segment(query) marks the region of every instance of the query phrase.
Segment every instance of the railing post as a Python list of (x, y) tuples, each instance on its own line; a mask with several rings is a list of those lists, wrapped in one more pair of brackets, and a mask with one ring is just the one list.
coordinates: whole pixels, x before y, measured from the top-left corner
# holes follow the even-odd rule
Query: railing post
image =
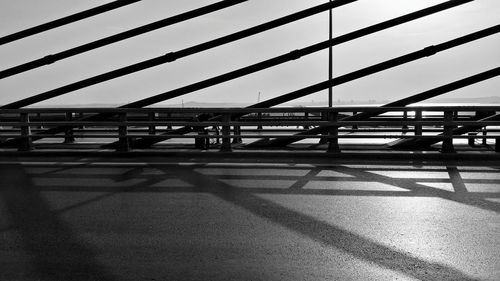
[(495, 140), (495, 152), (500, 152), (500, 137), (496, 137)]
[[(328, 143), (328, 139), (323, 136), (328, 136), (328, 132), (324, 132), (320, 135), (322, 136), (319, 141), (319, 144), (324, 144)], [(321, 114), (321, 120), (324, 121), (328, 121), (328, 112), (321, 111), (323, 112), (319, 113)]]
[[(304, 113), (305, 121), (309, 121), (309, 112), (306, 112)], [(305, 125), (304, 127), (303, 125), (303, 129), (308, 130), (309, 130), (310, 126), (309, 125)]]
[[(258, 112), (257, 115), (259, 123), (260, 122), (262, 122), (262, 112)], [(263, 128), (261, 124), (260, 123), (257, 127), (257, 130), (262, 130)]]
[[(422, 125), (420, 124), (416, 124), (414, 128), (415, 130), (414, 134), (416, 135), (414, 136), (422, 136), (423, 131), (422, 129)], [(415, 113), (415, 122), (419, 122), (422, 121), (422, 110), (416, 110)]]
[[(152, 125), (148, 126), (148, 134), (151, 135), (155, 135), (156, 133), (156, 127), (155, 125)], [(148, 112), (148, 121), (153, 122), (155, 121), (155, 114), (154, 112), (150, 112), (149, 114)]]
[[(79, 115), (79, 119), (82, 119), (84, 117), (84, 113), (82, 112), (80, 112)], [(84, 128), (83, 124), (82, 126), (79, 126), (79, 129), (84, 129)]]
[[(37, 113), (36, 115), (37, 117), (37, 121), (41, 121), (41, 113)], [(41, 125), (37, 126), (37, 129), (43, 129), (43, 127), (44, 126)]]
[[(353, 125), (352, 128), (353, 130), (357, 130), (358, 129), (358, 125)], [(353, 112), (353, 116), (357, 114), (357, 112)]]
[(470, 132), (472, 133), (468, 133), (469, 138), (468, 139), (468, 144), (470, 147), (474, 147), (475, 145), (475, 138), (472, 138), (472, 136), (477, 136), (477, 132)]
[(228, 111), (226, 114), (225, 112), (223, 116), (222, 135), (222, 144), (220, 150), (222, 152), (228, 152), (232, 151), (231, 145), (230, 132), (230, 126), (229, 124), (231, 120), (231, 115)]
[[(406, 122), (407, 122), (408, 118), (408, 113), (409, 112), (405, 111), (403, 113), (403, 122)], [(403, 133), (404, 133), (409, 129), (407, 124), (405, 123), (404, 123), (402, 127)]]
[[(233, 126), (234, 131), (234, 135), (241, 135), (241, 127), (239, 126)], [(242, 138), (240, 137), (234, 137), (232, 142), (233, 144), (237, 144), (242, 143)], [(233, 121), (238, 121), (239, 119), (240, 118), (237, 118)]]
[(118, 128), (119, 138), (119, 144), (117, 150), (120, 151), (130, 151), (130, 146), (128, 137), (127, 122), (127, 112), (121, 112), (119, 115), (119, 120), (120, 124)]
[[(332, 153), (336, 153), (340, 152), (340, 149), (338, 141), (338, 126), (329, 126), (328, 129), (328, 137), (329, 135), (328, 143), (328, 147), (327, 152)], [(338, 120), (338, 112), (334, 112), (330, 111), (329, 113), (328, 111), (328, 121), (332, 123), (336, 123)]]
[(482, 143), (483, 145), (487, 145), (487, 140), (486, 135), (487, 137), (487, 131), (485, 126), (482, 131), (483, 138), (482, 139)]
[[(170, 113), (167, 113), (167, 117), (168, 121), (171, 121), (172, 113), (168, 112)], [(169, 125), (167, 127), (168, 130), (172, 130), (172, 127), (169, 122)]]
[[(73, 130), (73, 126), (68, 126), (68, 128), (65, 132), (64, 144), (65, 143), (72, 143), (76, 140), (75, 139), (73, 136), (74, 131)], [(67, 121), (71, 121), (73, 120), (73, 116), (72, 112), (66, 112), (65, 115), (65, 120)]]
[(22, 122), (21, 128), (21, 136), (23, 137), (23, 141), (19, 148), (17, 149), (20, 151), (29, 151), (33, 149), (32, 144), (31, 131), (29, 123), (30, 122), (28, 113), (21, 113), (20, 116), (20, 122)]
[(447, 123), (453, 122), (453, 112), (451, 111), (445, 111), (444, 114), (444, 124), (445, 122), (444, 129), (444, 137), (442, 144), (442, 152), (447, 153), (451, 153), (455, 152), (453, 144), (453, 132), (454, 126), (448, 125)]

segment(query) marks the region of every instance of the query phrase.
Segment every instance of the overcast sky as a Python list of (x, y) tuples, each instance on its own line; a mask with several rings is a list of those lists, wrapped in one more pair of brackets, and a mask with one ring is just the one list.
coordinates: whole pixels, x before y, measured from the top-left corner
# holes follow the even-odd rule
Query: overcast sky
[[(0, 104), (5, 104), (121, 67), (210, 40), (325, 2), (317, 0), (250, 0), (233, 7), (108, 46), (21, 74), (0, 80)], [(313, 17), (170, 63), (79, 90), (36, 105), (113, 103), (119, 105), (157, 94), (310, 45), (328, 39), (328, 13), (324, 12)], [(476, 0), (464, 5), (338, 46), (334, 47), (334, 71), (337, 76), (407, 53), (500, 23), (500, 0)], [(335, 87), (333, 100), (394, 100), (426, 90), (496, 67), (500, 66), (500, 35), (497, 34), (379, 74), (373, 75)], [(216, 0), (144, 0), (123, 8), (15, 42), (0, 46), (0, 68), (4, 69), (170, 16), (216, 2)], [(257, 101), (259, 92), (264, 100), (328, 79), (328, 54), (326, 50), (261, 72), (170, 100), (166, 104), (180, 104), (182, 100), (204, 102), (241, 102), (249, 105)], [(8, 34), (42, 23), (109, 2), (94, 0), (79, 1), (57, 0), (0, 1), (0, 37)], [(442, 2), (437, 0), (360, 0), (334, 10), (334, 34), (339, 35)], [(453, 92), (442, 97), (467, 97), (500, 96), (500, 78), (496, 78)], [(297, 101), (327, 101), (327, 92), (323, 91)]]

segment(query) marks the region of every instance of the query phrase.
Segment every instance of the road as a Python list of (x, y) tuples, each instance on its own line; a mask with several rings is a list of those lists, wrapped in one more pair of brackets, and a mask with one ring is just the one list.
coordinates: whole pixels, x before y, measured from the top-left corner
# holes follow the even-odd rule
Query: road
[(489, 162), (364, 161), (330, 162), (309, 160), (274, 163), (259, 160), (203, 161), (136, 158), (67, 158), (45, 157), (21, 159), (11, 157), (0, 159), (0, 280), (309, 280), (500, 280), (500, 164)]

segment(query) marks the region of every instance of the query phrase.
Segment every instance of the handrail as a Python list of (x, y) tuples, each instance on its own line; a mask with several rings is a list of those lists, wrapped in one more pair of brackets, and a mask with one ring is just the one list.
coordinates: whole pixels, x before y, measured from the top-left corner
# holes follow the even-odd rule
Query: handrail
[[(253, 139), (265, 137), (279, 139), (283, 138), (287, 139), (294, 130), (276, 131), (274, 127), (293, 128), (300, 126), (320, 126), (329, 128), (328, 135), (304, 134), (302, 138), (325, 138), (329, 143), (328, 149), (331, 153), (331, 144), (339, 150), (338, 141), (345, 138), (368, 139), (416, 139), (423, 142), (437, 139), (443, 142), (443, 152), (453, 152), (453, 139), (469, 139), (469, 144), (476, 139), (495, 140), (495, 149), (500, 149), (500, 130), (490, 126), (500, 127), (500, 120), (475, 120), (471, 117), (479, 112), (500, 112), (500, 106), (429, 106), (389, 107), (383, 109), (392, 114), (386, 118), (379, 118), (364, 120), (345, 120), (338, 118), (339, 113), (368, 112), (372, 111), (377, 112), (381, 108), (362, 106), (328, 107), (239, 108), (51, 108), (5, 109), (0, 110), (0, 138), (12, 138), (19, 139), (18, 144), (2, 143), (0, 147), (12, 147), (29, 150), (36, 146), (32, 142), (35, 135), (33, 131), (43, 126), (67, 126), (71, 128), (62, 134), (41, 134), (45, 138), (64, 138), (66, 145), (73, 145), (71, 139), (77, 138), (95, 138), (108, 139), (118, 138), (119, 142), (112, 145), (107, 144), (103, 147), (129, 150), (135, 147), (135, 139), (161, 140), (165, 137), (157, 132), (158, 128), (185, 127), (192, 127), (195, 134), (177, 134), (175, 129), (166, 129), (171, 132), (170, 138), (190, 139), (222, 138), (221, 150), (227, 151), (231, 149), (230, 139)], [(100, 120), (86, 121), (72, 120), (73, 116), (82, 113), (90, 114), (112, 112), (120, 117), (112, 120)], [(460, 126), (474, 126), (484, 128), (483, 135), (473, 135), (463, 136), (454, 134), (452, 129)], [(203, 114), (223, 115), (221, 119), (199, 121), (194, 117)], [(363, 130), (347, 130), (339, 131), (338, 128), (351, 126), (372, 128), (377, 127), (377, 131)], [(206, 127), (223, 127), (223, 132), (209, 137)], [(310, 120), (305, 113), (319, 112), (328, 119), (318, 120), (315, 115)], [(240, 131), (235, 128), (243, 127), (258, 126), (264, 129)], [(301, 114), (301, 118), (289, 117), (288, 113)], [(179, 114), (186, 117), (181, 120), (170, 114)], [(54, 120), (54, 114), (59, 114), (63, 119)], [(435, 128), (442, 128), (443, 135), (434, 135), (440, 131)], [(237, 119), (231, 119), (233, 115), (243, 116)], [(284, 115), (279, 119), (272, 118), (280, 114)], [(230, 131), (231, 126), (236, 129), (232, 135)], [(414, 115), (402, 114), (414, 111)], [(73, 131), (72, 127), (82, 127)]]
[[(197, 114), (208, 113), (240, 113), (244, 114), (257, 113), (296, 113), (300, 112), (305, 113), (330, 112), (375, 112), (380, 113), (381, 108), (377, 106), (355, 106), (348, 105), (344, 106), (322, 107), (274, 107), (270, 108), (228, 107), (209, 107), (205, 108), (199, 107), (185, 107), (181, 108), (173, 107), (128, 108), (91, 107), (81, 108), (83, 107), (67, 108), (47, 108), (43, 107), (37, 108), (0, 109), (0, 114), (8, 114), (27, 113), (31, 114), (42, 113), (65, 113), (69, 112), (78, 113), (113, 113), (117, 114), (122, 113), (193, 113)], [(384, 113), (391, 112), (405, 112), (419, 111), (434, 112), (455, 111), (464, 112), (487, 111), (500, 111), (500, 105), (456, 105), (452, 106), (442, 105), (416, 105), (412, 106), (392, 106), (383, 108)], [(94, 120), (96, 123), (100, 120)]]
[[(157, 121), (153, 122), (147, 121), (128, 121), (124, 122), (118, 121), (101, 121), (97, 122), (93, 121), (34, 121), (24, 122), (20, 121), (10, 122), (2, 122), (2, 126), (11, 126), (15, 127), (30, 124), (30, 126), (107, 126), (118, 126), (122, 125), (131, 126), (162, 126), (166, 125), (173, 126), (199, 126), (203, 127), (228, 125), (229, 126), (281, 126), (285, 127), (290, 126), (337, 126), (341, 127), (352, 126), (373, 126), (402, 125), (413, 126), (417, 125), (436, 126), (442, 125), (449, 126), (463, 126), (472, 125), (481, 127), (488, 126), (500, 126), (500, 120), (484, 121), (454, 121), (444, 122), (439, 120), (427, 121), (414, 121), (410, 119), (405, 121), (401, 118), (398, 120), (374, 121), (305, 121), (291, 119), (290, 121), (275, 121), (271, 119), (263, 119), (259, 121), (245, 121), (243, 118), (242, 121), (173, 121)], [(309, 136), (314, 136), (318, 138), (317, 134), (309, 134)]]
[(135, 28), (107, 37), (88, 43), (54, 54), (48, 55), (44, 57), (0, 71), (0, 79), (15, 75), (27, 71), (46, 65), (95, 49), (137, 36), (154, 30), (168, 26), (197, 17), (248, 1), (249, 0), (232, 0), (230, 1), (224, 0), (209, 5), (186, 12), (164, 19)]
[(106, 12), (131, 4), (142, 0), (118, 0), (80, 12), (55, 20), (33, 27), (11, 34), (1, 37), (0, 38), (0, 45), (12, 42), (27, 37), (40, 33), (65, 25), (87, 18)]
[[(387, 108), (390, 108), (396, 106), (405, 106), (409, 104), (419, 102), (465, 87), (500, 75), (500, 67), (497, 67), (453, 82), (437, 87), (433, 89), (398, 100), (379, 107), (378, 110), (370, 111), (361, 111), (361, 113), (345, 118), (351, 120), (361, 120), (372, 117), (375, 115), (385, 113)], [(266, 141), (264, 145), (277, 146), (281, 146), (290, 144), (301, 139), (300, 134), (320, 134), (325, 132), (329, 128), (319, 127), (306, 131), (308, 132), (299, 133), (289, 139), (285, 139)]]
[(306, 18), (315, 14), (353, 2), (358, 0), (337, 0), (332, 2), (329, 2), (288, 15), (256, 26), (215, 39), (190, 47), (175, 52), (171, 52), (166, 54), (124, 67), (82, 80), (51, 90), (5, 105), (0, 108), (19, 108), (62, 95), (87, 87), (149, 68), (174, 61), (180, 58), (188, 56), (254, 35), (301, 19)]

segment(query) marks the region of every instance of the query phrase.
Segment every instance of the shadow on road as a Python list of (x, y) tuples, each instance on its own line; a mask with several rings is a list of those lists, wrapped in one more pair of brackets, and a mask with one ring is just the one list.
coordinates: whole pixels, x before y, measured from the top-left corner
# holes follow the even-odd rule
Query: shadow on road
[[(373, 168), (338, 165), (312, 165), (306, 166), (286, 165), (267, 167), (248, 164), (235, 166), (220, 164), (211, 165), (199, 164), (123, 164), (117, 168), (114, 164), (90, 164), (48, 168), (42, 164), (1, 166), (2, 194), (10, 220), (10, 225), (0, 231), (16, 230), (22, 239), (25, 251), (31, 256), (34, 269), (33, 275), (42, 280), (117, 280), (114, 276), (95, 260), (94, 253), (76, 238), (72, 231), (58, 216), (63, 213), (123, 193), (137, 192), (182, 193), (210, 193), (257, 216), (321, 243), (348, 253), (357, 258), (420, 280), (477, 280), (465, 273), (446, 265), (421, 259), (411, 254), (381, 244), (335, 225), (320, 221), (312, 217), (262, 198), (257, 194), (274, 194), (340, 196), (435, 197), (486, 210), (500, 213), (500, 204), (485, 198), (500, 198), (500, 190), (473, 192), (467, 191), (467, 184), (477, 184), (500, 186), (500, 178), (496, 167), (484, 167), (484, 169), (450, 166), (428, 168), (407, 166), (377, 167), (376, 171), (403, 172), (442, 172), (449, 176), (436, 178), (430, 177), (423, 178), (397, 177), (372, 172)], [(51, 209), (40, 193), (47, 191), (97, 191), (99, 195), (59, 209)], [(312, 181), (326, 182), (334, 187), (337, 181), (350, 182), (377, 182), (399, 188), (395, 190), (375, 190), (304, 188)], [(288, 181), (292, 183), (282, 188), (262, 185), (247, 187), (235, 186), (227, 182), (234, 180), (251, 182), (257, 178), (262, 181)], [(450, 184), (454, 190), (445, 190), (428, 186), (421, 182), (438, 182)], [(465, 179), (461, 176), (462, 172), (487, 176), (469, 177)], [(334, 173), (341, 173), (348, 176), (339, 178)], [(171, 179), (171, 184), (159, 184)]]

